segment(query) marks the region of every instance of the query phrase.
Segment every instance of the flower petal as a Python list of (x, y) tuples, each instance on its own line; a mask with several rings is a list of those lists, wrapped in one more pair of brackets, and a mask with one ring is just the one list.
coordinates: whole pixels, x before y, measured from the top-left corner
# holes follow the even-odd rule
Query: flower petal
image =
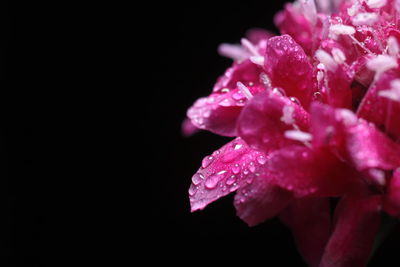
[(271, 176), (274, 183), (294, 193), (296, 197), (313, 196), (339, 196), (349, 191), (353, 190), (353, 186), (356, 181), (357, 174), (343, 162), (338, 159), (328, 151), (320, 149), (314, 150), (304, 146), (289, 146), (273, 152), (269, 155), (270, 159), (267, 164), (267, 168), (271, 171)]
[(380, 215), (381, 197), (377, 196), (367, 198), (347, 197), (343, 198), (339, 203), (336, 209), (335, 214), (336, 223), (331, 237), (330, 238), (321, 261), (321, 267), (361, 267), (366, 266), (380, 222)]
[(187, 137), (188, 137), (194, 134), (200, 130), (194, 125), (193, 124), (190, 119), (186, 118), (183, 122), (181, 128), (182, 134)]
[(367, 169), (376, 168), (387, 170), (392, 170), (400, 166), (400, 145), (395, 143), (373, 126), (373, 125), (361, 120), (358, 124), (347, 129), (347, 149), (352, 161), (358, 170), (362, 171)]
[(386, 195), (384, 207), (385, 207), (385, 211), (389, 213), (391, 216), (398, 217), (400, 220), (400, 169), (397, 169), (394, 173), (392, 178), (388, 187), (388, 191)]
[(238, 81), (246, 87), (251, 95), (255, 95), (261, 91), (265, 90), (265, 86), (259, 81), (260, 69), (248, 60), (241, 63), (235, 63), (233, 67), (227, 70), (224, 76), (220, 77), (218, 82), (214, 87), (213, 93), (209, 96), (198, 99), (188, 111), (187, 115), (194, 125), (200, 129), (208, 130), (217, 134), (225, 136), (236, 136), (236, 121), (243, 107), (247, 101), (246, 95), (242, 93), (238, 87)]
[(202, 209), (210, 203), (236, 190), (243, 185), (254, 179), (255, 174), (258, 170), (265, 162), (266, 158), (264, 154), (252, 149), (240, 138), (236, 138), (211, 155), (204, 158), (202, 162), (202, 166), (192, 178), (192, 183), (189, 190), (189, 194), (191, 206), (191, 210), (194, 211)]
[(281, 36), (273, 37), (268, 40), (268, 44), (265, 55), (265, 63), (264, 68), (271, 80), (273, 86), (283, 88), (288, 96), (295, 97), (299, 100), (304, 107), (308, 107), (313, 91), (315, 90), (316, 84), (313, 78), (313, 69), (309, 60), (302, 47), (298, 44), (288, 35), (283, 35)]
[(287, 145), (299, 143), (285, 137), (283, 133), (287, 130), (292, 130), (295, 123), (299, 128), (301, 130), (307, 130), (309, 121), (309, 115), (301, 106), (291, 101), (286, 97), (269, 91), (265, 91), (252, 98), (242, 111), (238, 121), (238, 134), (252, 147), (268, 152)]
[(357, 114), (358, 116), (367, 120), (374, 123), (377, 127), (381, 129), (389, 135), (395, 140), (400, 140), (400, 101), (394, 101), (390, 99), (380, 96), (380, 92), (387, 90), (391, 88), (391, 82), (395, 79), (399, 79), (398, 71), (389, 71), (382, 74), (378, 81), (370, 88), (365, 96), (358, 109)]
[(236, 208), (238, 216), (250, 226), (254, 226), (277, 215), (282, 209), (286, 207), (293, 198), (291, 193), (271, 183), (271, 181), (268, 172), (264, 167), (260, 173), (256, 173), (254, 179), (250, 184), (246, 185), (239, 189), (235, 196), (234, 204)]
[(292, 202), (290, 206), (284, 210), (280, 216), (281, 220), (290, 228), (294, 236), (299, 251), (306, 261), (311, 267), (319, 265), (325, 246), (329, 238), (331, 229), (331, 220), (329, 198), (305, 198), (303, 199), (298, 199)]

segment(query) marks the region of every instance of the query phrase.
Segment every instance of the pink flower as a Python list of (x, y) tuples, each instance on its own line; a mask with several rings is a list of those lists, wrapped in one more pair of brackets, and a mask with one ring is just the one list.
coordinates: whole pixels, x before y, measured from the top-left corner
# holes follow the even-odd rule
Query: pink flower
[[(289, 4), (274, 18), (283, 35), (275, 36), (261, 30), (252, 30), (240, 45), (222, 44), (219, 52), (234, 59), (234, 63), (217, 82), (211, 95), (199, 99), (186, 113), (191, 122), (185, 121), (185, 133), (190, 134), (194, 127), (236, 138), (204, 159), (199, 170), (193, 177), (189, 192), (192, 211), (200, 210), (219, 198), (236, 191), (234, 203), (238, 216), (251, 226), (277, 216), (291, 228), (300, 251), (309, 266), (366, 266), (376, 235), (379, 229), (381, 211), (400, 219), (400, 70), (398, 61), (400, 33), (397, 26), (400, 9), (400, 0), (348, 1), (300, 0), (293, 4)], [(333, 215), (330, 211), (330, 198), (340, 198)]]

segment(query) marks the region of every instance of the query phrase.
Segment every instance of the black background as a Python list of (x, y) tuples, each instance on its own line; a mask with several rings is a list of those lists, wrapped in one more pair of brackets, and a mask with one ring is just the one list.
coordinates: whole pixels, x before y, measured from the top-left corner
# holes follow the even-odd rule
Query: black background
[[(202, 158), (211, 153), (229, 140), (229, 138), (219, 137), (207, 132), (201, 132), (189, 138), (183, 138), (179, 130), (187, 108), (199, 97), (209, 94), (217, 78), (231, 64), (230, 60), (220, 57), (217, 53), (218, 46), (221, 42), (238, 43), (248, 29), (255, 27), (265, 28), (277, 32), (273, 24), (273, 15), (282, 8), (285, 1), (259, 1), (258, 3), (242, 2), (236, 4), (232, 2), (226, 6), (204, 5), (197, 2), (186, 5), (159, 5), (143, 23), (153, 20), (155, 26), (148, 29), (151, 35), (150, 42), (152, 46), (152, 77), (145, 89), (149, 91), (151, 100), (147, 109), (147, 121), (151, 123), (154, 136), (150, 144), (151, 149), (149, 177), (152, 187), (152, 216), (149, 222), (151, 226), (148, 241), (149, 249), (167, 261), (189, 263), (209, 263), (212, 258), (219, 262), (231, 263), (241, 260), (249, 264), (259, 262), (264, 266), (305, 266), (296, 249), (289, 230), (275, 218), (251, 229), (235, 215), (232, 196), (225, 197), (212, 204), (202, 211), (194, 213), (189, 212), (188, 189), (191, 177), (199, 167)], [(400, 241), (400, 235), (398, 231), (391, 235), (377, 252), (368, 266), (397, 266), (400, 262), (397, 255)], [(189, 261), (184, 260), (184, 256), (189, 256)]]

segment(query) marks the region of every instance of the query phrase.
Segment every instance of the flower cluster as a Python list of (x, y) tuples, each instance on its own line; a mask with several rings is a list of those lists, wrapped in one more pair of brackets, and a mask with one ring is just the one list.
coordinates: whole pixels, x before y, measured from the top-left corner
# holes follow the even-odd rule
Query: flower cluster
[[(275, 17), (275, 22), (282, 35), (277, 36), (260, 29), (250, 30), (240, 45), (222, 44), (219, 48), (220, 54), (232, 58), (234, 63), (218, 80), (209, 96), (198, 99), (188, 111), (183, 129), (185, 134), (190, 134), (199, 128), (224, 136), (236, 138), (204, 159), (200, 168), (193, 177), (189, 192), (192, 211), (200, 210), (219, 198), (235, 191), (234, 203), (239, 217), (251, 226), (277, 216), (291, 228), (300, 252), (309, 266), (366, 266), (380, 223), (382, 212), (400, 219), (400, 68), (399, 63), (400, 21), (400, 0), (350, 0), (346, 1), (312, 0), (299, 0), (288, 4)], [(332, 197), (339, 200), (332, 215), (330, 204)]]

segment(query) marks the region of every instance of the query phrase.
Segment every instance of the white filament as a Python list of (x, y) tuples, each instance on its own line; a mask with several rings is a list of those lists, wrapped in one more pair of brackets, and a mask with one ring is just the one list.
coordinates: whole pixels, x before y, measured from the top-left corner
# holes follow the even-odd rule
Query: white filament
[(333, 48), (331, 52), (332, 52), (332, 55), (335, 62), (339, 64), (343, 64), (346, 60), (346, 57), (342, 50), (338, 48)]
[(288, 130), (284, 132), (284, 136), (289, 139), (298, 141), (303, 142), (308, 142), (312, 140), (312, 135), (309, 133), (303, 132), (299, 130)]
[(257, 49), (250, 41), (245, 38), (242, 38), (241, 41), (242, 46), (246, 49), (247, 49), (249, 53), (253, 56), (260, 56), (260, 55)]
[(251, 99), (253, 96), (251, 92), (249, 90), (243, 83), (239, 82), (237, 82), (237, 86), (238, 88), (247, 99)]
[(263, 56), (252, 56), (251, 58), (250, 56), (250, 61), (257, 65), (264, 66), (264, 61), (265, 61)]
[(372, 26), (378, 19), (378, 14), (374, 13), (373, 13), (363, 12), (365, 13), (360, 13), (355, 16), (352, 20), (353, 25), (358, 26), (365, 25)]
[(325, 51), (321, 49), (318, 49), (315, 54), (315, 57), (325, 66), (327, 70), (334, 72), (337, 68), (337, 64), (330, 54)]
[(366, 3), (369, 6), (367, 7), (374, 8), (380, 8), (386, 5), (387, 1), (388, 0), (367, 0)]
[(337, 35), (350, 35), (355, 33), (355, 31), (354, 27), (346, 25), (340, 24), (330, 25), (330, 32)]
[(400, 50), (399, 45), (396, 38), (392, 36), (391, 35), (388, 39), (387, 44), (388, 49), (388, 53), (390, 56), (397, 57), (398, 54)]

